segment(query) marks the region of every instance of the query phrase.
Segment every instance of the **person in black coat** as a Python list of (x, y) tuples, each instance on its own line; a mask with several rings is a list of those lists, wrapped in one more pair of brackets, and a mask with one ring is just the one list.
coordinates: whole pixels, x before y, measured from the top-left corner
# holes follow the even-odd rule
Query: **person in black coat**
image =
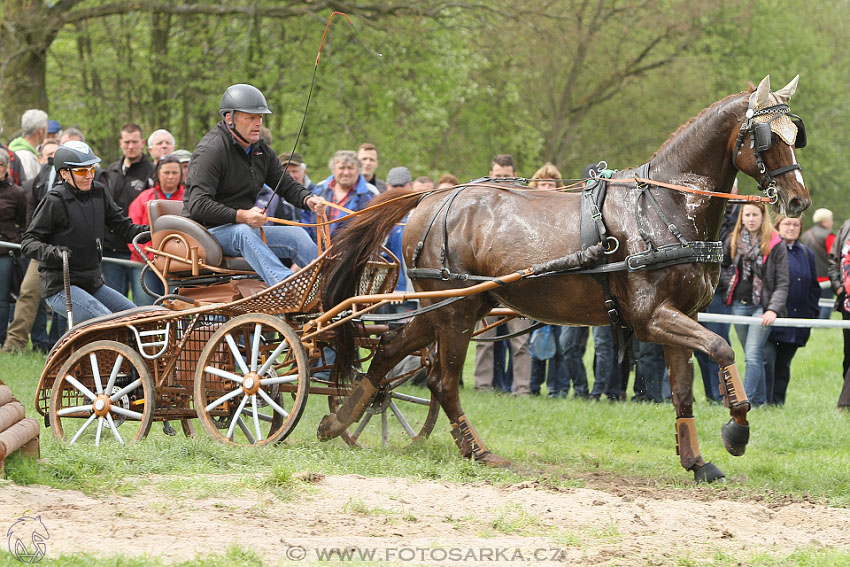
[[(817, 265), (814, 253), (805, 245), (799, 242), (802, 225), (801, 219), (790, 218), (779, 215), (774, 223), (774, 227), (779, 233), (787, 250), (789, 277), (789, 287), (786, 302), (787, 318), (817, 318), (819, 313), (818, 302), (820, 295), (820, 288), (817, 278)], [(784, 405), (786, 396), (786, 392), (790, 378), (790, 366), (797, 349), (807, 343), (811, 329), (800, 327), (773, 327), (764, 351), (767, 404)]]
[(129, 243), (137, 234), (146, 231), (149, 227), (133, 224), (121, 211), (102, 184), (94, 181), (95, 166), (100, 160), (85, 142), (71, 141), (59, 147), (54, 156), (54, 167), (64, 181), (51, 188), (35, 209), (32, 220), (22, 240), (23, 251), (29, 257), (38, 260), (42, 295), (56, 313), (66, 314), (66, 299), (63, 281), (63, 254), (68, 253), (73, 320), (76, 323), (98, 316), (131, 308), (136, 306), (121, 293), (104, 284), (101, 262), (106, 231), (110, 230)]

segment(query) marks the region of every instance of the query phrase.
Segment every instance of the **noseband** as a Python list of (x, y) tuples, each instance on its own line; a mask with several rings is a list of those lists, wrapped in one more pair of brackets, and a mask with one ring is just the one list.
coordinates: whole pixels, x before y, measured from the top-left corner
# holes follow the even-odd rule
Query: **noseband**
[[(759, 172), (761, 176), (758, 182), (759, 188), (775, 203), (778, 198), (775, 177), (796, 170), (802, 170), (801, 166), (796, 163), (781, 167), (774, 170), (768, 170), (764, 162), (762, 153), (770, 149), (773, 143), (771, 127), (771, 122), (783, 115), (788, 115), (797, 128), (797, 139), (794, 146), (801, 148), (806, 145), (805, 126), (802, 120), (798, 115), (791, 113), (788, 105), (783, 103), (774, 105), (754, 111), (751, 103), (745, 115), (745, 120), (740, 127), (732, 157), (732, 162), (736, 169), (740, 170), (737, 164), (737, 156), (742, 146), (744, 137), (748, 132), (750, 136), (750, 145), (753, 150)], [(766, 122), (754, 122), (755, 116), (774, 115)]]

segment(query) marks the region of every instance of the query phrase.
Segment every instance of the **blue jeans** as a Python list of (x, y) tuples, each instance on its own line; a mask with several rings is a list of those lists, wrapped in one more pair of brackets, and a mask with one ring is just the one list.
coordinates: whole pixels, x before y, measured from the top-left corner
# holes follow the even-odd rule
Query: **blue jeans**
[(619, 399), (620, 385), (620, 376), (614, 346), (613, 338), (610, 326), (593, 327), (593, 336), (595, 353), (594, 360), (594, 384), (590, 396), (596, 398), (600, 398), (605, 395), (612, 400)]
[(531, 387), (532, 393), (539, 394), (541, 385), (547, 381), (548, 397), (564, 397), (568, 395), (570, 383), (567, 377), (564, 346), (559, 338), (567, 328), (555, 325), (551, 325), (556, 347), (556, 354), (547, 360), (536, 359), (532, 352)]
[[(762, 326), (759, 322), (754, 325), (742, 325), (736, 324), (735, 328), (739, 339), (744, 348), (746, 367), (744, 384), (745, 390), (751, 404), (757, 406), (765, 404), (767, 400), (764, 364), (764, 348), (771, 331), (771, 326)], [(760, 305), (744, 304), (734, 300), (731, 306), (732, 315), (760, 317), (763, 313), (763, 309)]]
[(662, 403), (664, 398), (662, 385), (665, 377), (666, 366), (662, 345), (637, 341), (637, 354), (634, 385), (635, 398), (653, 401), (657, 403)]
[[(103, 285), (91, 294), (72, 284), (71, 289), (72, 312), (75, 325), (81, 322), (95, 317), (133, 308), (135, 304), (123, 295), (107, 285)], [(67, 318), (65, 300), (65, 291), (63, 290), (45, 299), (55, 313)]]
[[(719, 392), (719, 365), (711, 358), (706, 354), (696, 349), (694, 353), (698, 363), (702, 377), (706, 398), (709, 401), (714, 401), (721, 402), (722, 398)], [(731, 308), (724, 304), (721, 294), (715, 293), (711, 303), (705, 310), (706, 313), (727, 314), (731, 314)], [(730, 324), (726, 323), (706, 323), (702, 326), (722, 337), (728, 344), (729, 338)]]
[(586, 349), (588, 331), (588, 327), (575, 327), (571, 326), (562, 328), (558, 342), (560, 350), (564, 353), (565, 384), (564, 391), (568, 391), (570, 380), (573, 385), (575, 397), (588, 397), (588, 391), (587, 376), (583, 361), (583, 356)]
[[(829, 305), (831, 306), (819, 307), (818, 319), (829, 319), (833, 310), (833, 306)], [(820, 298), (824, 299), (834, 299), (835, 296), (831, 288), (828, 287), (821, 290)]]
[(282, 264), (281, 259), (289, 259), (302, 268), (317, 257), (317, 248), (307, 232), (301, 227), (281, 226), (263, 227), (266, 240), (264, 244), (259, 229), (254, 229), (243, 223), (223, 225), (209, 229), (210, 234), (220, 243), (223, 253), (227, 256), (243, 256), (248, 263), (269, 286), (274, 285), (290, 276), (293, 272)]

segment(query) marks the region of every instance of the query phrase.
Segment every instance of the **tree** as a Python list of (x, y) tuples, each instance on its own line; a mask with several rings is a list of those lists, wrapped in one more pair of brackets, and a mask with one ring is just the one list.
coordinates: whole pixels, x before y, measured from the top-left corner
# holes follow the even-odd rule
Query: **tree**
[(314, 2), (284, 1), (252, 1), (220, 3), (194, 3), (176, 4), (153, 0), (118, 0), (103, 2), (76, 0), (6, 0), (3, 21), (3, 49), (0, 65), (0, 97), (3, 101), (2, 118), (7, 122), (15, 122), (25, 109), (35, 107), (49, 110), (46, 75), (48, 52), (61, 30), (67, 26), (77, 25), (119, 14), (146, 13), (156, 15), (155, 29), (161, 34), (168, 31), (168, 15), (237, 16), (251, 19), (265, 17), (283, 20), (308, 16), (327, 15), (333, 10), (347, 11), (368, 18), (378, 18), (407, 13), (417, 13), (438, 15), (445, 7), (427, 1), (410, 5), (390, 1), (359, 4), (329, 0), (318, 0)]

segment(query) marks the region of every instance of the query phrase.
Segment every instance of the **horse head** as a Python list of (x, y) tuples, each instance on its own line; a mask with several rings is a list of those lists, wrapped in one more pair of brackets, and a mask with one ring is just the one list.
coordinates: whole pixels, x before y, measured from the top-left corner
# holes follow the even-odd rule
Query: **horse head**
[(774, 199), (774, 208), (786, 216), (797, 217), (811, 205), (811, 199), (796, 158), (795, 149), (804, 147), (806, 143), (805, 127), (801, 118), (790, 112), (788, 102), (796, 90), (799, 75), (777, 92), (770, 91), (770, 78), (768, 74), (761, 82), (756, 90), (749, 95), (746, 113), (736, 136), (733, 154), (733, 164), (741, 171), (754, 178), (765, 193)]

